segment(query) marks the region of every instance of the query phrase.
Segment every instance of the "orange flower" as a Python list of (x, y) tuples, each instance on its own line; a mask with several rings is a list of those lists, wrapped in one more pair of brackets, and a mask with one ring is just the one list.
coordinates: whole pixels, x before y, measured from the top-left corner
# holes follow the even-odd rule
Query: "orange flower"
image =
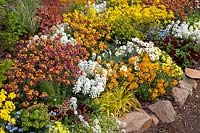
[(130, 89), (134, 89), (138, 88), (138, 84), (136, 82), (132, 82), (134, 83), (131, 83), (129, 87)]
[(161, 88), (159, 90), (160, 94), (162, 94), (162, 95), (166, 93), (165, 89)]
[(157, 93), (153, 93), (151, 97), (153, 100), (158, 96)]
[(109, 89), (113, 89), (114, 87), (113, 83), (109, 83), (108, 86)]
[(45, 92), (42, 92), (41, 97), (44, 98), (48, 96), (49, 95)]
[(132, 57), (128, 59), (129, 64), (134, 64), (138, 61), (138, 57)]
[(29, 88), (26, 84), (23, 88), (23, 91), (28, 92)]
[(175, 79), (172, 83), (173, 87), (174, 86), (178, 85), (178, 81), (176, 80)]
[(126, 72), (127, 74), (127, 72), (123, 70), (120, 70), (119, 72), (120, 76), (127, 76)]
[(131, 82), (134, 78), (134, 74), (130, 73), (126, 74), (128, 75), (128, 81)]
[(26, 101), (22, 103), (23, 108), (24, 107), (28, 107), (29, 106), (29, 102)]

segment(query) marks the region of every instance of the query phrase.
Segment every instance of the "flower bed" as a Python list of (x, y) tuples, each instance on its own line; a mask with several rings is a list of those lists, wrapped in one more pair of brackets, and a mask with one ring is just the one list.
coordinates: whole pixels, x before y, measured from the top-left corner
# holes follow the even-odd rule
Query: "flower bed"
[[(39, 31), (27, 39), (20, 40), (17, 38), (12, 45), (14, 51), (7, 54), (0, 65), (0, 85), (1, 89), (0, 120), (1, 127), (0, 132), (47, 132), (51, 133), (58, 132), (66, 133), (71, 132), (80, 133), (91, 132), (98, 133), (105, 132), (120, 131), (121, 122), (117, 118), (131, 111), (142, 108), (140, 103), (145, 101), (152, 102), (168, 94), (172, 87), (176, 86), (179, 80), (183, 78), (184, 74), (181, 68), (190, 67), (199, 61), (200, 47), (199, 42), (200, 38), (199, 25), (198, 14), (193, 16), (187, 16), (186, 13), (181, 14), (168, 4), (163, 1), (159, 1), (143, 2), (139, 0), (127, 1), (129, 0), (87, 1), (72, 0), (70, 1), (60, 0), (52, 2), (45, 0), (37, 1), (40, 6), (35, 5), (35, 13), (30, 16), (30, 20), (38, 18), (39, 28), (31, 31)], [(30, 9), (16, 5), (16, 13), (23, 15), (20, 9), (24, 9), (26, 13)], [(196, 11), (196, 7), (192, 7), (189, 2), (184, 5), (179, 4), (182, 11), (185, 5), (188, 5), (188, 10)], [(35, 22), (30, 22), (18, 17), (22, 20), (22, 25), (26, 26)], [(179, 15), (182, 20), (187, 22), (174, 22), (174, 15), (178, 19)], [(33, 0), (20, 1), (28, 7)], [(3, 7), (7, 4), (13, 5), (9, 1), (5, 0), (0, 3)], [(29, 27), (25, 31), (30, 32)], [(36, 28), (35, 24), (30, 26)]]

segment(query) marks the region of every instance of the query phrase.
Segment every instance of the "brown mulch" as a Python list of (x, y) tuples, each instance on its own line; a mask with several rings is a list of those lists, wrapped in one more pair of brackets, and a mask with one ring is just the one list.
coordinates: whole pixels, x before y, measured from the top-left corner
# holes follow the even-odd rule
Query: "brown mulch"
[(157, 126), (158, 127), (153, 127), (146, 131), (144, 132), (147, 133), (200, 133), (200, 82), (198, 81), (199, 84), (195, 90), (193, 90), (193, 95), (188, 97), (188, 98), (185, 104), (181, 107), (174, 105), (175, 110), (177, 114), (176, 120), (173, 122), (168, 124), (166, 123), (162, 123), (161, 120)]

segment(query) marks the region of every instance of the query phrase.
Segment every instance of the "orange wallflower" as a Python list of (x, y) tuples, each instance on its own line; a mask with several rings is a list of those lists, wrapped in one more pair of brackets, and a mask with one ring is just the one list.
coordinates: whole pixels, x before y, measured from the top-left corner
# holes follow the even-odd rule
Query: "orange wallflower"
[(135, 82), (134, 82), (130, 84), (129, 88), (132, 89), (136, 89), (138, 86), (139, 85)]

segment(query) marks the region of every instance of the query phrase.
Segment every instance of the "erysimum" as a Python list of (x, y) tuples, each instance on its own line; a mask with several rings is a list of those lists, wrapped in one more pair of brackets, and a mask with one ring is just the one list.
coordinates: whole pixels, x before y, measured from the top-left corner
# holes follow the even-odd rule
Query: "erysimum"
[(75, 86), (73, 87), (73, 91), (76, 93), (80, 93), (80, 92), (84, 94), (84, 95), (88, 95), (92, 98), (95, 98), (99, 96), (104, 90), (106, 84), (106, 80), (107, 72), (106, 70), (102, 68), (102, 66), (98, 64), (98, 62), (90, 60), (88, 61), (80, 61), (79, 65), (81, 72), (82, 70), (83, 75), (80, 76), (76, 82)]

